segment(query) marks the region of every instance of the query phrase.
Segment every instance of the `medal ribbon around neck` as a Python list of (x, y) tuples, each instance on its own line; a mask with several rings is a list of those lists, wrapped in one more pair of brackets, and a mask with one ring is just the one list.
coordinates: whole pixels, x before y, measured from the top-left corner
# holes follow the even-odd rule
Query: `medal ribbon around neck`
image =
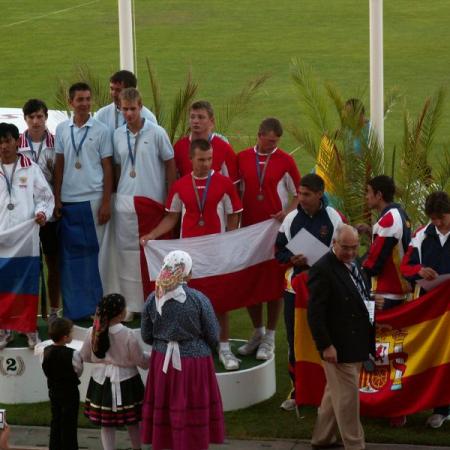
[(264, 164), (264, 167), (261, 174), (260, 162), (257, 148), (255, 148), (255, 153), (256, 169), (259, 185), (259, 190), (260, 194), (262, 193), (263, 189), (263, 185), (268, 165), (271, 157), (275, 150), (268, 154)]
[(142, 128), (141, 129), (138, 133), (136, 137), (135, 138), (134, 147), (132, 150), (131, 144), (130, 131), (127, 127), (127, 135), (128, 153), (131, 163), (132, 168), (130, 172), (130, 176), (134, 177), (135, 175), (135, 170), (136, 154), (139, 140), (141, 136), (141, 132)]
[(35, 151), (33, 147), (33, 143), (31, 138), (29, 137), (28, 130), (25, 135), (28, 145), (31, 151), (33, 161), (37, 163), (40, 157), (41, 152), (43, 148), (43, 144), (46, 137), (46, 133), (45, 131), (41, 139), (39, 147), (37, 153)]
[(5, 178), (6, 183), (9, 196), (10, 202), (6, 207), (10, 210), (14, 209), (14, 204), (13, 206), (11, 195), (12, 195), (13, 179), (14, 175), (19, 159), (18, 157), (17, 157), (12, 169), (12, 171), (9, 179), (8, 177), (3, 163), (0, 163), (3, 174)]
[(200, 200), (200, 197), (194, 176), (192, 174), (192, 183), (194, 190), (195, 195), (200, 214), (200, 218), (199, 222), (204, 220), (203, 219), (203, 215), (204, 207), (206, 203), (206, 200), (212, 176), (212, 171), (210, 170), (208, 174), (208, 177), (206, 183), (205, 188), (202, 194), (202, 198)]
[(85, 131), (83, 136), (78, 146), (78, 148), (75, 143), (74, 130), (73, 132), (74, 125), (70, 127), (71, 131), (71, 139), (73, 148), (76, 154), (76, 156), (78, 164), (79, 164), (79, 155), (81, 151), (82, 147), (83, 144), (87, 136), (89, 130), (89, 126), (85, 126)]

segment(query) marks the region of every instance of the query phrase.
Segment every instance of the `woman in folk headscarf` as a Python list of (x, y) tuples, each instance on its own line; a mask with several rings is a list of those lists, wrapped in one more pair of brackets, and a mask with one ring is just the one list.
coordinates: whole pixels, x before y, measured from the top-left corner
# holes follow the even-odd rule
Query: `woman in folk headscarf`
[(188, 253), (181, 251), (172, 251), (165, 257), (163, 265), (156, 281), (156, 291), (150, 295), (145, 304), (142, 315), (141, 329), (143, 341), (153, 346), (143, 408), (142, 427), (143, 442), (152, 444), (152, 450), (170, 449), (175, 450), (206, 450), (210, 443), (222, 443), (224, 438), (224, 425), (222, 403), (215, 373), (211, 349), (217, 348), (219, 337), (219, 327), (210, 302), (201, 292), (187, 287), (187, 282), (190, 278), (192, 261)]
[(141, 449), (139, 424), (144, 392), (144, 385), (136, 367), (148, 368), (149, 358), (148, 354), (144, 353), (133, 331), (121, 324), (126, 315), (125, 300), (121, 294), (111, 294), (102, 298), (97, 307), (93, 325), (89, 330), (80, 352), (83, 361), (96, 363), (89, 384), (86, 396), (84, 414), (93, 424), (101, 426), (101, 437), (103, 450), (115, 450), (115, 427), (127, 426), (133, 449)]

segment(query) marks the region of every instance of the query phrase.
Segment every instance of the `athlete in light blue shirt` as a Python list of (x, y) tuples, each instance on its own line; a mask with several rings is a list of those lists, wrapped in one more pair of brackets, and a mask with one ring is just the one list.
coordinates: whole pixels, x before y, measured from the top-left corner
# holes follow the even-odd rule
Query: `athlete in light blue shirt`
[[(122, 70), (113, 74), (110, 79), (110, 92), (113, 103), (101, 108), (96, 112), (95, 117), (98, 120), (103, 123), (112, 131), (127, 123), (120, 109), (120, 101), (119, 96), (122, 89), (130, 87), (136, 88), (137, 84), (137, 80), (135, 76), (132, 72), (126, 70)], [(146, 119), (150, 122), (157, 124), (157, 120), (154, 114), (147, 108), (143, 106), (141, 110), (141, 117)]]
[(111, 134), (105, 125), (90, 117), (91, 89), (86, 83), (76, 83), (69, 88), (69, 101), (74, 113), (72, 118), (58, 125), (56, 130), (55, 149), (56, 154), (54, 179), (55, 193), (55, 217), (59, 218), (61, 287), (65, 316), (73, 320), (89, 317), (95, 312), (97, 304), (104, 292), (100, 275), (105, 273), (104, 266), (100, 267), (99, 256), (107, 244), (104, 239), (106, 227), (111, 215), (111, 200), (113, 181)]

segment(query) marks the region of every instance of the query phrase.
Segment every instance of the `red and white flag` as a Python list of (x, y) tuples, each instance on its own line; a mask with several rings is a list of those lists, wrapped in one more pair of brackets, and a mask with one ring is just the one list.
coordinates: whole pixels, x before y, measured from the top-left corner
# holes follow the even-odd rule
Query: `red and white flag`
[(150, 198), (117, 194), (115, 199), (113, 219), (109, 225), (106, 238), (107, 243), (103, 246), (99, 256), (100, 266), (100, 272), (102, 277), (104, 293), (119, 292), (126, 298), (128, 310), (132, 312), (140, 312), (147, 297), (153, 289), (154, 285), (150, 282), (145, 257), (139, 242), (139, 237), (151, 231), (164, 218), (164, 206)]
[(193, 262), (192, 278), (188, 285), (199, 290), (209, 297), (215, 309), (219, 313), (263, 302), (279, 299), (283, 291), (283, 269), (274, 258), (274, 246), (280, 223), (273, 219), (229, 232), (184, 239), (149, 241), (145, 248), (145, 254), (149, 270), (150, 280), (155, 281), (161, 267), (165, 255), (174, 250), (183, 250), (191, 255)]

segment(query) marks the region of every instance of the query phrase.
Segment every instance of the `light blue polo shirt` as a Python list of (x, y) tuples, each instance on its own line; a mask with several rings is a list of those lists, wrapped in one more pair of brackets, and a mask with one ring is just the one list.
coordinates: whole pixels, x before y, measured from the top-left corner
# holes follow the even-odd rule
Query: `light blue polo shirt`
[[(61, 195), (62, 202), (80, 202), (101, 199), (103, 194), (103, 171), (101, 160), (112, 156), (113, 152), (111, 147), (111, 137), (110, 132), (105, 125), (91, 117), (80, 129), (75, 125), (72, 118), (57, 125), (55, 136), (55, 153), (64, 155), (64, 168)], [(87, 128), (89, 128), (78, 158), (72, 143), (71, 134), (72, 127), (74, 132), (74, 138), (77, 149)], [(78, 170), (75, 166), (78, 159), (82, 167)]]
[[(106, 125), (110, 130), (114, 131), (116, 128), (115, 123), (116, 125), (116, 111), (117, 113), (117, 129), (126, 123), (126, 122), (122, 112), (118, 110), (114, 102), (104, 107), (103, 107), (96, 112), (94, 117), (98, 120)], [(147, 108), (144, 105), (141, 110), (141, 117), (146, 119), (151, 122), (158, 124), (155, 115)]]
[[(166, 188), (166, 183), (165, 162), (174, 158), (174, 152), (172, 146), (165, 130), (160, 126), (150, 122), (146, 119), (143, 126), (139, 132), (140, 135), (136, 151), (135, 169), (136, 177), (131, 177), (132, 164), (129, 156), (127, 134), (127, 126), (123, 125), (114, 132), (113, 140), (114, 144), (114, 163), (121, 166), (121, 171), (120, 178), (117, 189), (118, 194), (134, 196), (142, 196), (150, 198), (160, 203), (164, 204), (167, 195)], [(137, 135), (130, 132), (130, 144), (133, 152)]]

